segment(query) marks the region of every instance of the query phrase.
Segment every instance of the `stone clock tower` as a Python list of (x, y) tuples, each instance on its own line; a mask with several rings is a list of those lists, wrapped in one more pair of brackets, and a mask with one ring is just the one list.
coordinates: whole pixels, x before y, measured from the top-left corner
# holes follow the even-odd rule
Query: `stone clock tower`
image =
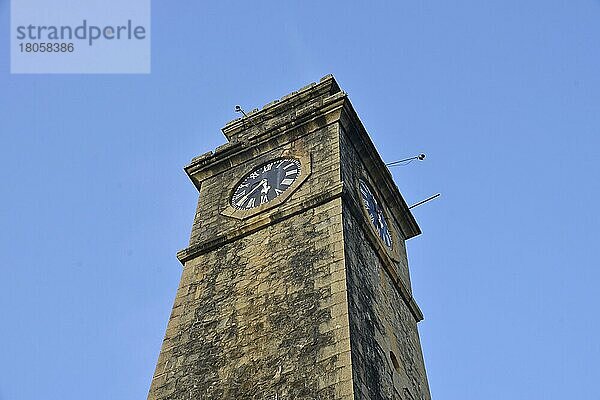
[(333, 399), (431, 399), (416, 325), (423, 317), (412, 295), (404, 241), (421, 233), (419, 228), (351, 104), (331, 75), (320, 80), (227, 124), (223, 129), (229, 143), (193, 159), (184, 169), (200, 193), (189, 246), (177, 254), (184, 268), (149, 394), (148, 400), (229, 399), (271, 399), (276, 400)]

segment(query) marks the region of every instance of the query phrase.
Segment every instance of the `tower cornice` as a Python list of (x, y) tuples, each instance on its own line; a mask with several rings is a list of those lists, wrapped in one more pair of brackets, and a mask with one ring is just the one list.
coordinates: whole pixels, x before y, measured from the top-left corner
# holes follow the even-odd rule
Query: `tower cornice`
[[(183, 169), (198, 189), (201, 181), (215, 173), (233, 167), (239, 162), (253, 156), (251, 152), (256, 152), (256, 147), (266, 142), (289, 139), (279, 139), (284, 135), (291, 135), (295, 137), (300, 137), (320, 127), (339, 121), (341, 110), (347, 97), (346, 93), (337, 91), (324, 97), (313, 98), (309, 103), (308, 99), (302, 103), (281, 101), (285, 104), (277, 104), (280, 116), (276, 122), (269, 120), (269, 124), (251, 128), (243, 133), (239, 132), (231, 141), (219, 147), (213, 152), (207, 152), (195, 158)], [(313, 95), (318, 95), (323, 91), (314, 91)], [(296, 108), (299, 103), (302, 107)]]
[(279, 99), (267, 104), (260, 109), (254, 109), (247, 114), (247, 117), (235, 119), (229, 122), (222, 128), (222, 132), (230, 142), (240, 141), (261, 134), (261, 130), (267, 131), (280, 125), (282, 115), (288, 115), (290, 110), (294, 110), (297, 116), (303, 114), (312, 108), (315, 99), (328, 97), (341, 91), (333, 75), (326, 75), (317, 83), (314, 82), (286, 95)]

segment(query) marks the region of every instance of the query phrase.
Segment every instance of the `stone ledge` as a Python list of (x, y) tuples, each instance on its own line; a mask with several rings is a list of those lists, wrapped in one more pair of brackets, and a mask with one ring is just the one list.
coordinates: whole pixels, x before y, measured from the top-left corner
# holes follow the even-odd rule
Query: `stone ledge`
[(257, 220), (247, 224), (238, 229), (220, 235), (213, 239), (195, 244), (179, 251), (176, 256), (182, 264), (200, 255), (256, 232), (276, 223), (307, 211), (310, 209), (329, 202), (342, 196), (343, 186), (339, 185), (331, 188), (327, 191), (310, 197), (301, 203), (292, 204), (286, 207), (267, 212)]

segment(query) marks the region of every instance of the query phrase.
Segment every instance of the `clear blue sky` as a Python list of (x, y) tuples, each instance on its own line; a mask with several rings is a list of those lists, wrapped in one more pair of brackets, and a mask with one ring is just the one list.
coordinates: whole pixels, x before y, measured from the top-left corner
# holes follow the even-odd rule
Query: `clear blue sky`
[(233, 106), (258, 107), (332, 72), (350, 97), (385, 161), (425, 152), (428, 160), (393, 170), (396, 181), (409, 204), (439, 191), (443, 197), (414, 211), (424, 234), (408, 242), (414, 293), (426, 317), (420, 329), (431, 390), (435, 399), (600, 399), (600, 329), (598, 292), (600, 227), (598, 214), (600, 125), (600, 0), (426, 1), (376, 2), (307, 1), (297, 2), (157, 2), (153, 3), (151, 75), (9, 75), (8, 42), (9, 9), (7, 0), (0, 0), (0, 131), (1, 137), (0, 278), (0, 400), (145, 399), (181, 272), (175, 253), (187, 244), (197, 193), (181, 169), (191, 158), (226, 142), (219, 129), (235, 116)]

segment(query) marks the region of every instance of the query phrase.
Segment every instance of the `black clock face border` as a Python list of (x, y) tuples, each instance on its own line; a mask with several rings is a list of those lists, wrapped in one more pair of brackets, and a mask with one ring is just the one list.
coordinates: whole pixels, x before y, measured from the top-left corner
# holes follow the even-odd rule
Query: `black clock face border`
[(277, 158), (262, 164), (244, 177), (241, 182), (237, 184), (231, 197), (230, 202), (231, 206), (239, 210), (249, 210), (261, 206), (270, 202), (281, 195), (291, 187), (300, 176), (302, 172), (300, 161), (294, 158)]
[(392, 236), (381, 206), (379, 205), (368, 184), (361, 179), (359, 182), (359, 190), (361, 195), (363, 206), (368, 215), (370, 220), (378, 235), (388, 248), (392, 248), (393, 243)]

